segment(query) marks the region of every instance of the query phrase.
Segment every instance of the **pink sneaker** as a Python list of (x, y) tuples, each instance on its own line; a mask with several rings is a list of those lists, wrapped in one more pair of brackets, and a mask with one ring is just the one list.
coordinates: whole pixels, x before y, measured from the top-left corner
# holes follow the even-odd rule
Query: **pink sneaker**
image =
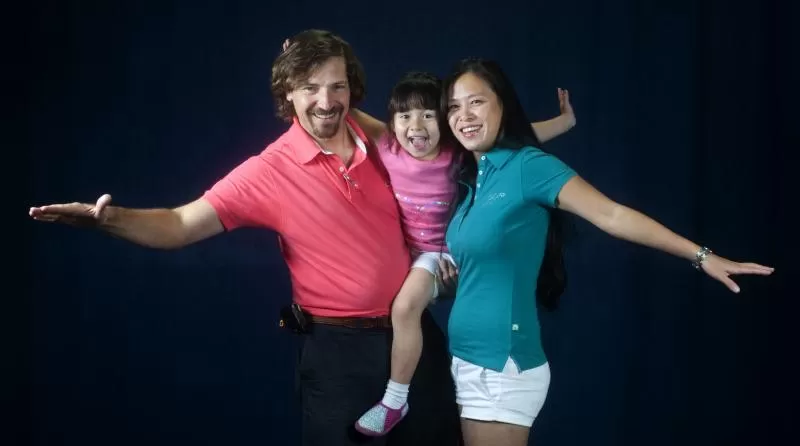
[(400, 409), (392, 409), (380, 402), (375, 405), (359, 418), (355, 425), (355, 429), (362, 434), (369, 436), (381, 436), (386, 434), (408, 414), (409, 407), (407, 403), (403, 405)]

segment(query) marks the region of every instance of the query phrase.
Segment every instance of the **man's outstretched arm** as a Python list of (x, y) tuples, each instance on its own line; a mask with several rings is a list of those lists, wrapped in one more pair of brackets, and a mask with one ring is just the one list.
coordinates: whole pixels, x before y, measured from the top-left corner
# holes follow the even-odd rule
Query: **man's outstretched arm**
[(575, 114), (570, 102), (568, 90), (558, 88), (559, 105), (561, 113), (560, 115), (545, 121), (535, 122), (531, 124), (538, 139), (543, 143), (553, 139), (570, 130), (576, 125), (576, 119)]
[(96, 228), (115, 236), (143, 246), (159, 249), (177, 249), (213, 236), (225, 230), (215, 210), (207, 200), (200, 198), (190, 203), (171, 209), (164, 208), (142, 209), (135, 209), (111, 206), (111, 195), (105, 194), (99, 198), (94, 205), (85, 203), (54, 204), (30, 208), (29, 215), (37, 221), (62, 223), (75, 226)]

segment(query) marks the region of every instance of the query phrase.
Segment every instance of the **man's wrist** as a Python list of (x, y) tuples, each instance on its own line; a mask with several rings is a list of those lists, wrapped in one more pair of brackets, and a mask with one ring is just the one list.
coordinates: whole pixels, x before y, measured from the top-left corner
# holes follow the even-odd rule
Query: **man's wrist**
[(565, 127), (567, 131), (573, 128), (576, 124), (576, 119), (574, 114), (572, 113), (565, 113), (561, 115), (565, 123)]
[(119, 221), (121, 217), (121, 210), (123, 209), (115, 206), (108, 206), (103, 210), (102, 217), (98, 219), (98, 228), (104, 230), (109, 230), (116, 226)]

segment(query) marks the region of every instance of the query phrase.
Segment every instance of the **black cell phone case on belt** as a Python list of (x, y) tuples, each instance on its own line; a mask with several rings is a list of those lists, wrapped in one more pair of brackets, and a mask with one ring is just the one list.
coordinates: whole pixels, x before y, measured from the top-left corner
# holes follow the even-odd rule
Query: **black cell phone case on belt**
[(299, 334), (308, 333), (309, 327), (308, 319), (300, 306), (295, 303), (281, 308), (280, 313), (280, 326), (283, 328), (287, 328), (294, 332)]

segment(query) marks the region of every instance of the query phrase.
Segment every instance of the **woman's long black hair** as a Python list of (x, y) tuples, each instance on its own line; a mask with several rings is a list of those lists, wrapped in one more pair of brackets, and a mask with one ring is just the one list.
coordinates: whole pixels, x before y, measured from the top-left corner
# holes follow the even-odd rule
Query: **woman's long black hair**
[[(472, 73), (486, 82), (498, 97), (502, 106), (502, 118), (495, 146), (513, 149), (520, 149), (531, 146), (541, 149), (542, 145), (532, 128), (511, 82), (496, 62), (482, 59), (465, 59), (457, 64), (450, 75), (443, 81), (440, 115), (446, 117), (452, 88), (456, 80), (466, 73)], [(566, 268), (564, 260), (564, 212), (552, 207), (549, 211), (549, 222), (545, 253), (538, 276), (536, 298), (538, 303), (546, 309), (553, 310), (557, 307), (559, 299), (566, 287)], [(452, 216), (457, 208), (467, 197), (467, 184), (474, 188), (477, 175), (477, 162), (474, 155), (458, 144), (458, 161), (454, 163), (453, 176), (458, 185), (455, 199), (451, 201), (450, 215)]]

